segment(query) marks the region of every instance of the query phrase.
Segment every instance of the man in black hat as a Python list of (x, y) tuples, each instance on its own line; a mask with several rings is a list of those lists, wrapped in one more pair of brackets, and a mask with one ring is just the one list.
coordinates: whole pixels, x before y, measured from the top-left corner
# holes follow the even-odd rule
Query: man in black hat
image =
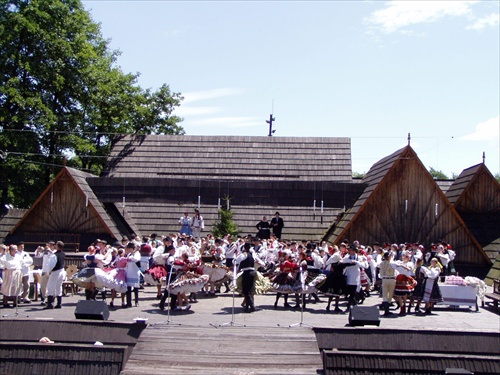
[(280, 217), (280, 213), (276, 211), (275, 216), (271, 221), (271, 225), (273, 233), (277, 238), (278, 240), (281, 239), (282, 229), (284, 226), (284, 222), (282, 218)]

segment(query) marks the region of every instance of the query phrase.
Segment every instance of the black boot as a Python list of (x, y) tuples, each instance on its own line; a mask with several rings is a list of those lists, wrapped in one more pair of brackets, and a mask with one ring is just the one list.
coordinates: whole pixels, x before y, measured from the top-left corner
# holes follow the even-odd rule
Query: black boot
[(61, 307), (62, 300), (62, 296), (57, 296), (56, 299), (57, 299), (57, 303), (55, 307), (55, 309), (60, 309)]
[(91, 298), (91, 300), (96, 300), (96, 298), (98, 291), (97, 289), (94, 289), (94, 291), (92, 291)]
[(92, 291), (88, 289), (85, 289), (85, 294), (86, 300), (90, 300), (91, 299)]
[(289, 308), (291, 307), (288, 303), (288, 294), (284, 294), (284, 306), (285, 308)]
[(177, 295), (171, 295), (170, 308), (172, 310), (176, 310), (177, 306)]
[(280, 300), (281, 293), (277, 293), (276, 298), (274, 305), (274, 309), (276, 309), (278, 304), (279, 298)]
[(132, 307), (132, 292), (131, 287), (129, 287), (127, 288), (126, 297), (126, 304), (128, 308)]
[(102, 291), (101, 293), (102, 301), (106, 301), (106, 291)]
[(384, 316), (388, 316), (391, 315), (390, 309), (389, 311), (390, 306), (389, 302), (383, 302)]
[(134, 297), (135, 307), (139, 307), (139, 290), (138, 288), (134, 288)]
[(168, 294), (166, 290), (165, 290), (161, 298), (159, 306), (160, 310), (162, 310), (162, 312), (165, 308), (165, 303), (168, 296)]
[(53, 304), (54, 300), (54, 297), (52, 296), (48, 296), (47, 299), (47, 306), (46, 306), (42, 309), (52, 309), (54, 308)]

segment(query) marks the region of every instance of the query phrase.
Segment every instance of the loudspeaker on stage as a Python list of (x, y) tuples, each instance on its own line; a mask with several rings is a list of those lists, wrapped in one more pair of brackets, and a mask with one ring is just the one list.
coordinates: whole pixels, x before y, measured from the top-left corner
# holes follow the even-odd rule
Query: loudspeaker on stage
[(379, 326), (380, 324), (380, 319), (379, 310), (377, 306), (354, 306), (350, 309), (349, 316), (349, 325), (354, 326), (374, 325)]
[(74, 314), (76, 319), (102, 320), (108, 320), (109, 316), (109, 310), (107, 305), (105, 301), (84, 300), (80, 300), (77, 304)]

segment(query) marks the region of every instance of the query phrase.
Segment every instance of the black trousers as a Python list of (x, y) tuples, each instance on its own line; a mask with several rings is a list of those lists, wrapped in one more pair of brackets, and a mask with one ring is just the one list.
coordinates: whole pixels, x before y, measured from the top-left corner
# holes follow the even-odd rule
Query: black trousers
[(357, 290), (358, 286), (356, 285), (347, 285), (348, 303), (349, 306), (353, 306), (357, 304)]
[(256, 275), (256, 271), (254, 270), (248, 270), (243, 272), (242, 277), (242, 293), (245, 299), (245, 304), (247, 308), (253, 308), (254, 306), (253, 298), (252, 294), (252, 290), (254, 287)]

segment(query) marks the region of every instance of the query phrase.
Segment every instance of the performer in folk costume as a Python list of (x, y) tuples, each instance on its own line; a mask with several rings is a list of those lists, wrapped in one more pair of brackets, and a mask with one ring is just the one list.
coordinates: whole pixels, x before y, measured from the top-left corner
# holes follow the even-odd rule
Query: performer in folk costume
[[(306, 257), (307, 269), (309, 278), (309, 282), (315, 279), (318, 275), (322, 274), (322, 271), (324, 267), (324, 263), (322, 257), (320, 257), (319, 252), (316, 248), (316, 244), (312, 243), (308, 243), (306, 247), (307, 249), (306, 253)], [(308, 299), (310, 302), (313, 297), (314, 299), (314, 303), (320, 302), (319, 298), (316, 291), (315, 292), (310, 293)]]
[(95, 268), (100, 267), (98, 266), (99, 258), (96, 254), (98, 250), (95, 246), (92, 245), (88, 247), (88, 253), (83, 256), (84, 260), (83, 264), (85, 268), (78, 272), (72, 280), (76, 285), (85, 287), (85, 295), (87, 300), (95, 299), (97, 293), (95, 272)]
[(400, 307), (400, 311), (399, 315), (403, 316), (406, 315), (406, 303), (407, 299), (412, 293), (417, 283), (413, 277), (412, 277), (414, 266), (412, 262), (410, 262), (410, 257), (408, 253), (404, 252), (401, 256), (402, 261), (396, 261), (396, 269), (399, 273), (396, 278), (396, 285), (394, 293), (397, 298)]
[(256, 272), (254, 266), (255, 262), (252, 253), (250, 252), (251, 244), (252, 243), (246, 242), (242, 248), (242, 253), (234, 260), (240, 272), (243, 272), (242, 277), (242, 293), (245, 299), (244, 306), (245, 312), (251, 312), (255, 311), (254, 300), (251, 292), (254, 287)]
[[(302, 299), (303, 309), (307, 308), (306, 307), (306, 294), (313, 294), (317, 293), (318, 289), (317, 288), (323, 283), (327, 276), (321, 273), (316, 273), (315, 270), (310, 271), (308, 267), (308, 255), (303, 251), (299, 253), (298, 264), (300, 272), (298, 275), (300, 282), (301, 287), (300, 292), (302, 295)], [(298, 295), (296, 295), (296, 306), (300, 306), (299, 303)]]
[(193, 293), (199, 292), (208, 281), (208, 275), (201, 275), (196, 263), (190, 261), (188, 255), (183, 253), (180, 260), (175, 260), (172, 268), (176, 270), (177, 276), (174, 281), (167, 286), (171, 294), (177, 295), (176, 304), (177, 302), (176, 310), (189, 310), (191, 306), (188, 301), (187, 295)]
[(423, 263), (424, 261), (422, 257), (417, 259), (416, 263), (416, 267), (414, 272), (415, 274), (415, 279), (417, 283), (411, 296), (410, 297), (410, 303), (408, 307), (408, 313), (415, 302), (415, 312), (420, 312), (420, 303), (423, 298), (424, 290), (425, 289), (426, 275), (425, 271), (422, 271)]
[(163, 278), (161, 280), (165, 287), (160, 301), (159, 308), (163, 311), (165, 307), (165, 302), (170, 294), (170, 309), (172, 310), (176, 308), (177, 304), (177, 294), (171, 294), (168, 289), (169, 283), (174, 282), (177, 276), (176, 274), (177, 270), (173, 268), (175, 260), (175, 249), (173, 245), (169, 245), (164, 251), (168, 251), (169, 255), (166, 260), (165, 265), (166, 270), (168, 274)]
[(258, 230), (258, 231), (256, 236), (262, 240), (266, 240), (270, 238), (270, 230), (271, 226), (267, 220), (266, 216), (263, 216), (261, 221), (255, 226)]
[(2, 279), (2, 286), (1, 290), (3, 295), (3, 307), (6, 308), (11, 307), (8, 303), (9, 298), (14, 300), (14, 308), (18, 303), (18, 296), (22, 290), (22, 275), (21, 268), (22, 266), (20, 257), (16, 255), (17, 251), (17, 245), (10, 245), (8, 249), (0, 259), (0, 264), (3, 268)]
[(442, 302), (443, 300), (439, 286), (437, 281), (439, 276), (441, 272), (441, 268), (437, 258), (432, 258), (429, 267), (421, 267), (421, 272), (424, 272), (426, 276), (424, 291), (423, 300), (426, 303), (425, 308), (425, 315), (430, 315), (435, 303)]
[(49, 266), (49, 259), (55, 250), (55, 242), (51, 240), (47, 242), (46, 247), (39, 246), (35, 251), (35, 258), (42, 258), (42, 267), (41, 271), (42, 271), (40, 282), (41, 303), (42, 307), (46, 305), (45, 301), (46, 299), (46, 289), (48, 281), (50, 271)]
[(109, 273), (109, 277), (114, 280), (114, 286), (110, 286), (111, 292), (111, 301), (109, 305), (110, 307), (114, 307), (114, 299), (117, 293), (121, 293), (122, 307), (126, 307), (125, 301), (124, 301), (127, 288), (126, 271), (127, 259), (125, 256), (125, 249), (118, 249), (118, 254), (116, 258), (111, 262), (112, 269)]
[(441, 274), (445, 276), (449, 275), (449, 267), (450, 258), (449, 254), (445, 251), (445, 247), (442, 245), (438, 245), (437, 248), (436, 258), (437, 258), (439, 263), (442, 265), (442, 269)]
[(346, 277), (346, 281), (348, 294), (348, 300), (347, 311), (349, 311), (352, 306), (356, 305), (359, 298), (359, 294), (361, 289), (361, 268), (367, 268), (368, 264), (364, 258), (365, 257), (359, 257), (357, 248), (353, 245), (349, 246), (348, 254), (341, 260), (346, 266), (344, 273)]
[(167, 277), (168, 273), (166, 267), (166, 262), (169, 257), (175, 253), (175, 249), (172, 245), (172, 239), (168, 236), (163, 239), (163, 245), (156, 248), (153, 254), (153, 266), (145, 272), (144, 276), (145, 282), (157, 286), (157, 300), (162, 298), (162, 290), (161, 282), (162, 278)]
[[(43, 309), (61, 308), (62, 302), (62, 285), (66, 277), (66, 272), (64, 268), (65, 255), (63, 251), (64, 243), (61, 241), (57, 241), (56, 246), (56, 250), (54, 254), (56, 258), (56, 262), (50, 273), (48, 282), (47, 287), (47, 300), (48, 298), (47, 306)], [(57, 303), (55, 307), (53, 306), (54, 298), (55, 296), (57, 299)]]
[(192, 220), (191, 224), (192, 234), (196, 239), (196, 241), (200, 241), (201, 239), (201, 233), (204, 228), (204, 220), (200, 213), (198, 209), (195, 209), (195, 214)]
[(381, 292), (383, 300), (382, 307), (386, 316), (391, 314), (389, 310), (393, 297), (396, 284), (396, 275), (397, 275), (395, 262), (393, 262), (393, 258), (394, 254), (390, 251), (388, 251), (383, 254), (381, 263), (379, 265), (379, 271), (381, 282)]
[(291, 307), (288, 303), (288, 295), (291, 293), (298, 293), (301, 287), (300, 283), (297, 280), (298, 267), (297, 263), (292, 260), (290, 251), (283, 252), (279, 267), (280, 271), (277, 275), (272, 278), (272, 288), (276, 293), (276, 300), (274, 304), (274, 308), (276, 309), (279, 300), (282, 295), (284, 299), (284, 307), (287, 308)]
[(193, 234), (192, 233), (191, 227), (192, 221), (191, 217), (188, 216), (188, 212), (186, 211), (183, 216), (179, 219), (179, 224), (181, 224), (181, 228), (179, 232), (182, 234), (189, 235), (189, 236)]
[(132, 307), (132, 289), (134, 292), (134, 296), (135, 306), (138, 307), (139, 305), (139, 300), (140, 278), (141, 273), (139, 265), (140, 265), (141, 255), (140, 256), (139, 245), (132, 243), (128, 243), (125, 248), (125, 252), (127, 261), (126, 267), (127, 281), (127, 285), (126, 300), (128, 308)]
[(347, 265), (341, 262), (342, 258), (337, 245), (333, 249), (333, 254), (329, 257), (325, 263), (325, 268), (324, 273), (327, 277), (324, 283), (319, 288), (319, 290), (329, 296), (329, 298), (326, 310), (329, 311), (332, 300), (335, 298), (335, 305), (334, 312), (341, 313), (342, 311), (339, 307), (339, 301), (341, 295), (347, 294), (347, 290), (346, 279), (343, 273), (346, 266)]
[(30, 267), (33, 263), (33, 259), (24, 249), (24, 242), (20, 241), (17, 245), (17, 255), (21, 260), (22, 285), (22, 294), (20, 297), (20, 301), (27, 303), (31, 303), (31, 301), (28, 297), (29, 291), (29, 275)]

